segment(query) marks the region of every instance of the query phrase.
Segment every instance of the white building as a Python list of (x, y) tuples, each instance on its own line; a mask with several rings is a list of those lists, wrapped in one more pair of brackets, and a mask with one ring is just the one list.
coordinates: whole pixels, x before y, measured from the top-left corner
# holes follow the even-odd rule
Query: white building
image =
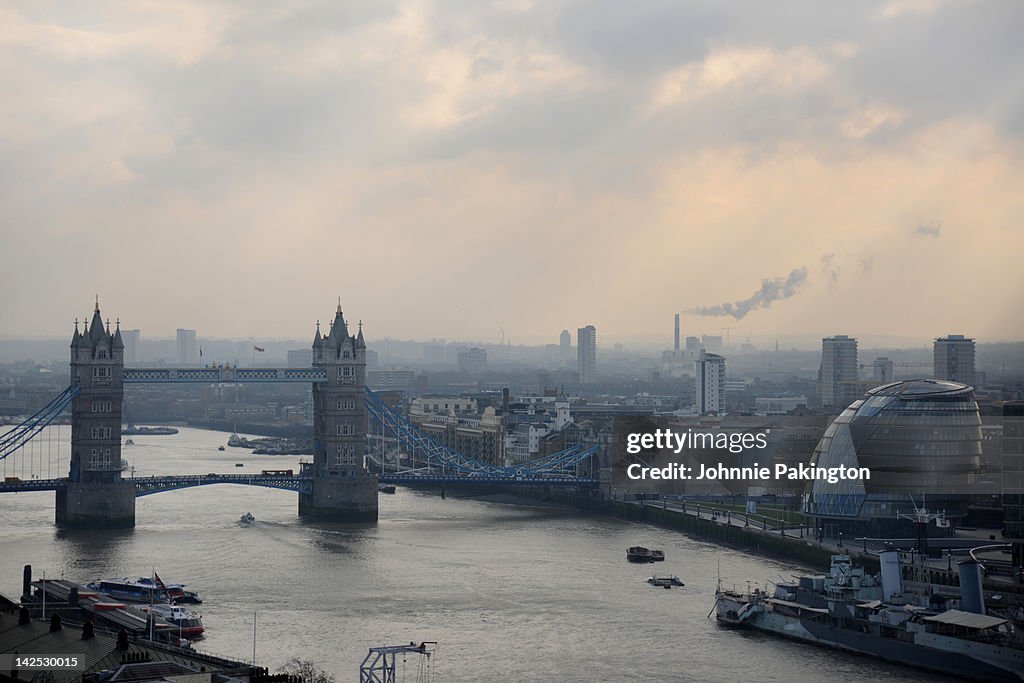
[(820, 368), (820, 383), (821, 405), (825, 408), (844, 408), (863, 393), (856, 385), (858, 378), (858, 356), (857, 339), (844, 335), (837, 335), (822, 339), (822, 356)]
[(594, 382), (596, 375), (596, 329), (592, 324), (585, 327), (578, 328), (577, 347), (579, 382), (584, 384)]
[(199, 360), (196, 331), (189, 329), (183, 329), (179, 328), (176, 332), (177, 350), (177, 360), (180, 365), (193, 365), (198, 364)]
[(725, 413), (726, 378), (726, 359), (721, 355), (701, 351), (695, 364), (696, 374), (696, 408), (698, 413)]

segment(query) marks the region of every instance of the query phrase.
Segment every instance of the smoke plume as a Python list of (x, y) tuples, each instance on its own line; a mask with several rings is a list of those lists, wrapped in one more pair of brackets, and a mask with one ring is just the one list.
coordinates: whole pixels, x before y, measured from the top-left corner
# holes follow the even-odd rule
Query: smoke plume
[(695, 308), (687, 312), (702, 316), (731, 316), (738, 321), (754, 310), (771, 307), (772, 302), (787, 299), (795, 295), (807, 279), (807, 269), (802, 267), (793, 270), (787, 277), (764, 279), (759, 290), (749, 298), (735, 302)]

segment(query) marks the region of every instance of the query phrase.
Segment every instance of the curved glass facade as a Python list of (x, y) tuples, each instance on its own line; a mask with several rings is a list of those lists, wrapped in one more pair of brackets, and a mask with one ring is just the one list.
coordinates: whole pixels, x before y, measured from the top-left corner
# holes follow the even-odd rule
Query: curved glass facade
[(828, 428), (812, 454), (811, 464), (823, 467), (868, 467), (871, 473), (869, 480), (849, 480), (831, 484), (826, 481), (812, 481), (804, 497), (804, 511), (814, 516), (861, 519), (896, 518), (898, 514), (914, 512), (914, 504), (911, 499), (933, 511), (943, 511), (953, 517), (965, 514), (968, 493), (981, 469), (982, 436), (980, 416), (973, 389), (966, 385), (947, 381), (912, 380), (884, 385), (869, 391), (867, 397), (850, 405)]

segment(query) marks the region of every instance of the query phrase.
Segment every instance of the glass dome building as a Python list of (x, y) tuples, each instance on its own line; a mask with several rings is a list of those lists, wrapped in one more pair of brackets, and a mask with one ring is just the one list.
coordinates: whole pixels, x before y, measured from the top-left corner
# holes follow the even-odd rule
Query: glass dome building
[(817, 518), (837, 523), (848, 528), (881, 533), (907, 528), (910, 521), (901, 521), (899, 515), (913, 512), (915, 503), (932, 511), (944, 511), (951, 520), (965, 515), (968, 501), (981, 467), (982, 440), (981, 419), (973, 388), (959, 383), (935, 380), (910, 380), (883, 385), (868, 391), (866, 398), (853, 402), (827, 429), (811, 455), (811, 465), (821, 467), (867, 467), (870, 471), (870, 480), (842, 480), (836, 483), (819, 480), (810, 481), (804, 495), (804, 512)]

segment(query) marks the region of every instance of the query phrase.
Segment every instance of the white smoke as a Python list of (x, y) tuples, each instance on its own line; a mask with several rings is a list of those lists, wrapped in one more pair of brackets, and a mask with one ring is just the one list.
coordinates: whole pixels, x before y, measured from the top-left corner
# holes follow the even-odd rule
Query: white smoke
[(688, 312), (701, 316), (730, 316), (739, 321), (752, 311), (764, 308), (770, 308), (773, 302), (790, 298), (795, 295), (806, 281), (807, 277), (807, 269), (802, 267), (793, 270), (788, 276), (767, 279), (763, 280), (760, 289), (750, 297), (740, 301), (690, 309)]

